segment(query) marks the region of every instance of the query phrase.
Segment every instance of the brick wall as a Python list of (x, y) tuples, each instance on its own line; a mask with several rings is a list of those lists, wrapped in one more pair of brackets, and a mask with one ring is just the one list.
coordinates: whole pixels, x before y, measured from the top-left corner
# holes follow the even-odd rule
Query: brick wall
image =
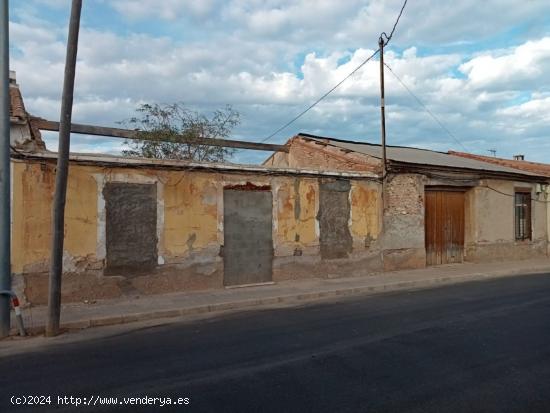
[(390, 175), (386, 183), (386, 189), (385, 210), (387, 214), (396, 215), (423, 215), (423, 199), (422, 192), (419, 191), (419, 178), (415, 175)]
[(380, 172), (380, 160), (363, 154), (348, 152), (336, 147), (329, 145), (324, 145), (312, 142), (299, 137), (294, 137), (289, 141), (290, 147), (290, 153), (277, 153), (268, 159), (264, 164), (268, 166), (285, 167), (304, 169), (363, 172)]

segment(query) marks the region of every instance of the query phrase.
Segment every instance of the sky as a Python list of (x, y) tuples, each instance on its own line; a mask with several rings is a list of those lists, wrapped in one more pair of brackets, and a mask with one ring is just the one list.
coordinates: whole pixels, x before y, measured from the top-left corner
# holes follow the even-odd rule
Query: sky
[[(380, 33), (390, 31), (402, 5), (402, 0), (87, 0), (83, 2), (72, 122), (112, 126), (133, 116), (140, 103), (181, 103), (206, 115), (229, 104), (241, 114), (241, 122), (231, 138), (260, 142), (328, 91), (375, 51)], [(417, 98), (411, 96), (389, 71), (385, 70), (387, 144), (447, 151), (456, 150), (488, 155), (494, 148), (498, 157), (510, 158), (516, 154), (524, 154), (527, 160), (550, 162), (550, 2), (546, 0), (409, 0), (395, 33), (384, 54), (385, 62)], [(10, 68), (16, 71), (28, 113), (54, 120), (59, 118), (70, 0), (10, 0)], [(379, 62), (375, 58), (368, 63), (326, 99), (293, 124), (270, 139), (269, 143), (283, 143), (299, 132), (374, 143), (380, 142)], [(122, 140), (73, 135), (71, 150), (77, 152), (121, 152)], [(267, 157), (265, 152), (237, 151), (234, 162), (260, 162)], [(57, 150), (56, 133), (43, 133), (49, 150)]]

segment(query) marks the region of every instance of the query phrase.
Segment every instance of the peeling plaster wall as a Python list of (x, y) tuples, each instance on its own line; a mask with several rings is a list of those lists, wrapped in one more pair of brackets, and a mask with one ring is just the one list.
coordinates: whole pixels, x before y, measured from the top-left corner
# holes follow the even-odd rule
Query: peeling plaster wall
[(350, 194), (351, 200), (351, 221), (350, 225), (354, 246), (354, 250), (368, 249), (375, 250), (379, 249), (378, 241), (382, 218), (381, 201), (381, 190), (380, 185), (372, 182), (360, 181), (353, 181)]
[[(51, 208), (54, 188), (55, 174), (53, 165), (44, 163), (27, 163), (15, 162), (13, 170), (13, 219), (14, 225), (12, 239), (12, 271), (15, 273), (47, 271), (50, 252)], [(88, 169), (84, 167), (79, 173), (69, 173), (65, 219), (65, 239), (64, 246), (67, 257), (79, 257), (80, 259), (69, 260), (73, 266), (79, 264), (86, 259), (95, 259), (97, 209), (96, 184)]]
[(426, 266), (424, 215), (424, 176), (415, 174), (402, 174), (394, 175), (390, 174), (386, 181), (384, 191), (384, 213), (383, 218), (384, 232), (383, 251), (384, 269), (389, 271), (393, 270), (411, 268), (422, 268)]
[[(274, 281), (307, 277), (330, 277), (368, 274), (381, 269), (378, 241), (380, 228), (380, 191), (378, 183), (356, 179), (350, 179), (349, 203), (350, 207), (348, 225), (353, 248), (347, 259), (323, 260), (320, 255), (319, 196), (319, 179), (298, 176), (276, 176), (194, 171), (171, 171), (142, 168), (137, 169), (70, 164), (66, 209), (63, 296), (64, 302), (95, 298), (112, 298), (127, 294), (150, 294), (184, 290), (219, 288), (223, 287), (223, 191), (225, 186), (250, 184), (270, 187), (273, 195), (273, 277)], [(31, 304), (44, 304), (46, 300), (51, 222), (51, 206), (54, 187), (54, 164), (42, 161), (23, 161), (13, 160), (13, 271), (19, 294)], [(132, 273), (110, 276), (104, 274), (106, 253), (106, 205), (103, 193), (106, 183), (156, 184), (158, 266), (147, 275)]]
[[(164, 201), (165, 217), (165, 226), (163, 248), (167, 262), (173, 262), (183, 257), (190, 256), (197, 252), (209, 247), (213, 247), (218, 244), (218, 203), (220, 195), (218, 189), (218, 184), (208, 174), (198, 173), (190, 174), (184, 172), (176, 174), (169, 174), (165, 185)], [(214, 256), (219, 252), (214, 248), (214, 254), (209, 255)]]
[(276, 239), (275, 241), (277, 256), (284, 256), (293, 255), (297, 256), (306, 255), (314, 255), (318, 254), (318, 244), (317, 240), (319, 235), (318, 225), (316, 221), (316, 213), (318, 206), (318, 183), (316, 179), (303, 179), (295, 178), (291, 180), (284, 180), (283, 182), (279, 179), (276, 188), (276, 201), (277, 223)]
[[(530, 183), (492, 180), (483, 180), (479, 186), (470, 190), (467, 196), (467, 221), (465, 245), (465, 259), (469, 261), (493, 261), (505, 259), (525, 259), (544, 256), (546, 247), (548, 241), (547, 222), (548, 217), (543, 195), (537, 195), (534, 190), (536, 185)], [(533, 200), (531, 204), (531, 211), (532, 239), (528, 241), (516, 241), (514, 231), (514, 190), (519, 189), (531, 189), (531, 196)]]

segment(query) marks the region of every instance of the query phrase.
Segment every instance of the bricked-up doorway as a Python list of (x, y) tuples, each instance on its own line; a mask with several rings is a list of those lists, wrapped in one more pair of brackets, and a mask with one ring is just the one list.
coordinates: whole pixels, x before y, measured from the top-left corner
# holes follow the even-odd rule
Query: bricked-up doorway
[(349, 197), (351, 186), (350, 182), (346, 180), (336, 180), (332, 181), (324, 181), (320, 182), (320, 192), (319, 209), (317, 217), (320, 229), (320, 251), (323, 259), (347, 258), (352, 250), (353, 240), (348, 225), (351, 207)]
[(224, 189), (224, 286), (264, 283), (272, 280), (273, 245), (272, 234), (272, 194), (269, 188), (253, 189), (243, 186), (243, 188), (235, 189)]
[(105, 273), (112, 275), (129, 275), (149, 271), (157, 265), (157, 193), (155, 184), (107, 183), (104, 188), (103, 193), (106, 205), (106, 266)]
[(465, 210), (464, 202), (465, 198), (463, 190), (455, 189), (432, 189), (426, 188), (425, 197), (425, 237), (427, 265), (435, 265), (453, 263), (459, 263), (463, 261), (464, 245), (464, 232)]

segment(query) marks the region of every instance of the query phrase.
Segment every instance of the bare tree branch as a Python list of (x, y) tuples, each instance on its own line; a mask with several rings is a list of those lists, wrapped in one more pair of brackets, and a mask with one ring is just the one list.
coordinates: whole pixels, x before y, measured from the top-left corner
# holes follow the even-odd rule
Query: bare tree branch
[(125, 156), (135, 156), (161, 159), (190, 160), (213, 162), (222, 162), (232, 155), (234, 149), (201, 145), (193, 145), (177, 142), (182, 135), (191, 138), (219, 138), (226, 139), (230, 136), (232, 131), (240, 122), (240, 114), (228, 106), (214, 112), (210, 118), (195, 111), (190, 110), (181, 103), (174, 103), (169, 105), (149, 104), (143, 104), (136, 109), (137, 115), (121, 123), (133, 129), (139, 130), (144, 139), (135, 141), (126, 140), (125, 145), (129, 148), (122, 151)]

